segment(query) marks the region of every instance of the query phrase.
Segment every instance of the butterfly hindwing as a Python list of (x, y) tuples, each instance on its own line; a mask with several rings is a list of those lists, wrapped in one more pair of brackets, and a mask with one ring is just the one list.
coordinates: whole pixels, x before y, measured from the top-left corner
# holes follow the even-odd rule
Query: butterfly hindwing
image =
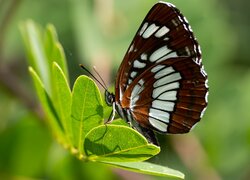
[(200, 66), (193, 61), (190, 57), (177, 58), (179, 59), (174, 58), (158, 63), (154, 66), (148, 69), (134, 80), (130, 87), (125, 91), (123, 100), (120, 104), (125, 108), (130, 109), (131, 113), (136, 121), (145, 127), (154, 129), (157, 131), (165, 133), (187, 133), (192, 127), (195, 124), (199, 121), (207, 104), (207, 80), (207, 75), (200, 73)]

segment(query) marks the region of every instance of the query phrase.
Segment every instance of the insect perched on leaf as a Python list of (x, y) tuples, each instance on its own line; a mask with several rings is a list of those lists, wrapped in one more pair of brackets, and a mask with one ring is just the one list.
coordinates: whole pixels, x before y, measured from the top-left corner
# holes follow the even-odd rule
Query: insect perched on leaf
[(200, 119), (203, 115), (207, 105), (208, 88), (207, 81), (207, 75), (201, 61), (201, 51), (198, 43), (187, 20), (174, 5), (164, 2), (158, 2), (152, 8), (144, 19), (127, 51), (118, 71), (116, 79), (115, 90), (115, 94), (110, 93), (105, 86), (105, 90), (106, 103), (113, 107), (113, 112), (108, 121), (111, 122), (114, 118), (116, 112), (133, 127), (146, 137), (150, 143), (158, 144), (153, 131), (164, 133), (168, 133), (173, 134), (189, 132)]

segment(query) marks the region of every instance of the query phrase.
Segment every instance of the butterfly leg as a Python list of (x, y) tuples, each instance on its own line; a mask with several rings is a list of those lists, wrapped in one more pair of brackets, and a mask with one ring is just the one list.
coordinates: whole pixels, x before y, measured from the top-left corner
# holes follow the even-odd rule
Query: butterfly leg
[(135, 129), (132, 124), (133, 123), (129, 121), (127, 122), (129, 126)]
[(116, 112), (115, 107), (115, 103), (113, 103), (112, 108), (112, 110), (108, 119), (105, 123), (106, 124), (110, 123), (114, 120), (115, 114), (115, 110)]

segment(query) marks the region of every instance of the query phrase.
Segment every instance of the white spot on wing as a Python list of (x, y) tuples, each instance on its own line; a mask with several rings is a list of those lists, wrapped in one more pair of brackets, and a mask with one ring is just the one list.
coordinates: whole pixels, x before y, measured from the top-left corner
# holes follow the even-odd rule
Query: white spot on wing
[(156, 79), (158, 79), (162, 77), (175, 71), (172, 67), (168, 67), (166, 68), (165, 68), (157, 72), (154, 77)]
[(164, 56), (158, 60), (157, 59), (157, 63), (158, 63), (170, 58), (178, 57), (179, 56), (175, 53), (177, 52), (172, 52), (170, 53), (165, 56)]
[(133, 79), (129, 79), (128, 81), (128, 85), (131, 84), (132, 80)]
[(137, 83), (142, 86), (143, 85), (145, 81), (142, 79)]
[(141, 86), (137, 84), (136, 84), (133, 89), (131, 95), (131, 99), (132, 99), (137, 95), (140, 93)]
[(151, 69), (152, 70), (150, 71), (154, 73), (163, 68), (167, 66), (164, 65), (158, 65), (154, 67)]
[(204, 66), (202, 66), (200, 70), (202, 75), (205, 77), (207, 76), (207, 74), (204, 69)]
[(144, 68), (146, 65), (146, 63), (143, 63), (137, 60), (135, 60), (133, 64), (133, 67), (136, 68)]
[(172, 4), (167, 2), (160, 1), (159, 3), (167, 4), (169, 7), (174, 7), (176, 6)]
[(167, 112), (152, 108), (150, 108), (149, 112), (149, 116), (153, 118), (155, 118), (167, 123), (169, 123), (169, 113)]
[(166, 41), (169, 40), (169, 39), (170, 38), (166, 37), (162, 40)]
[(200, 115), (200, 118), (202, 118), (207, 108), (206, 106), (202, 111)]
[(133, 79), (137, 74), (137, 72), (133, 71), (132, 71), (130, 75)]
[(208, 83), (208, 79), (206, 79), (205, 83), (205, 87), (208, 88), (209, 88)]
[(147, 27), (148, 25), (147, 21), (146, 23), (144, 23), (139, 33), (140, 37), (141, 36)]
[[(188, 24), (189, 24), (187, 19), (185, 18), (187, 17), (183, 17), (184, 21)], [(191, 28), (191, 30), (192, 30), (192, 29)]]
[(171, 50), (166, 47), (168, 46), (164, 46), (160, 48), (153, 52), (149, 58), (150, 61), (152, 62), (156, 61), (170, 52)]
[(176, 81), (181, 79), (181, 77), (180, 73), (176, 72), (176, 73), (171, 74), (159, 79), (154, 83), (154, 87), (162, 86), (162, 85)]
[(121, 88), (119, 88), (120, 99), (119, 97), (120, 101), (122, 101), (123, 95)]
[(172, 83), (158, 87), (153, 90), (152, 98), (153, 96), (153, 98), (157, 98), (159, 96), (163, 93), (174, 89), (178, 89), (179, 87), (179, 82), (176, 82)]
[(142, 54), (141, 55), (141, 59), (143, 60), (147, 60), (147, 55), (148, 54), (144, 53)]
[(172, 101), (177, 100), (177, 91), (168, 91), (160, 95), (157, 99), (162, 100), (168, 100)]
[(201, 53), (201, 48), (198, 44), (198, 51), (200, 55)]
[(138, 83), (138, 84), (135, 85), (131, 93), (130, 107), (132, 110), (138, 100), (140, 96), (139, 95), (143, 90), (144, 88), (143, 83), (144, 85), (144, 80), (141, 79)]
[(176, 26), (178, 26), (178, 22), (174, 19), (172, 19), (172, 23)]
[(169, 28), (168, 28), (165, 26), (164, 26), (158, 30), (155, 34), (156, 37), (159, 38), (165, 35), (169, 32)]
[(164, 123), (153, 118), (149, 118), (149, 121), (152, 126), (162, 132), (167, 132), (167, 129), (168, 125)]
[(133, 108), (138, 100), (140, 96), (138, 95), (134, 97), (130, 100), (130, 109), (134, 109)]
[(142, 37), (146, 39), (150, 37), (154, 32), (155, 34), (155, 31), (160, 27), (155, 25), (156, 24), (151, 24), (144, 32), (142, 36)]
[(164, 101), (158, 100), (154, 100), (152, 103), (152, 107), (163, 110), (164, 111), (172, 112), (174, 108), (175, 103), (174, 102)]
[(133, 43), (130, 47), (128, 52), (130, 53), (131, 52), (134, 50), (134, 45)]
[(209, 92), (207, 92), (205, 96), (205, 101), (208, 102), (208, 96)]
[(191, 53), (188, 47), (186, 45), (185, 50), (186, 51), (188, 56), (192, 55), (191, 54)]
[[(155, 100), (152, 102), (152, 107), (156, 109), (160, 109), (161, 108), (162, 109), (166, 102), (163, 101), (160, 101), (160, 100)], [(162, 108), (161, 107), (162, 107)]]

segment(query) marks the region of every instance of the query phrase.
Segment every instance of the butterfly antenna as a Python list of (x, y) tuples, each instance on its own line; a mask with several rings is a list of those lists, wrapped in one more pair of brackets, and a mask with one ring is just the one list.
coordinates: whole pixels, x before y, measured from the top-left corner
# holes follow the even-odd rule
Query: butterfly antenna
[(97, 75), (103, 84), (106, 88), (107, 89), (108, 89), (103, 79), (98, 72), (95, 66), (93, 68), (94, 71)]
[[(107, 90), (107, 88), (102, 78), (101, 79), (102, 82), (99, 81), (88, 69), (83, 66), (85, 65), (79, 64), (79, 66), (83, 69), (94, 79), (104, 88), (104, 90), (108, 91)], [(100, 77), (99, 73), (98, 76), (99, 77)]]

